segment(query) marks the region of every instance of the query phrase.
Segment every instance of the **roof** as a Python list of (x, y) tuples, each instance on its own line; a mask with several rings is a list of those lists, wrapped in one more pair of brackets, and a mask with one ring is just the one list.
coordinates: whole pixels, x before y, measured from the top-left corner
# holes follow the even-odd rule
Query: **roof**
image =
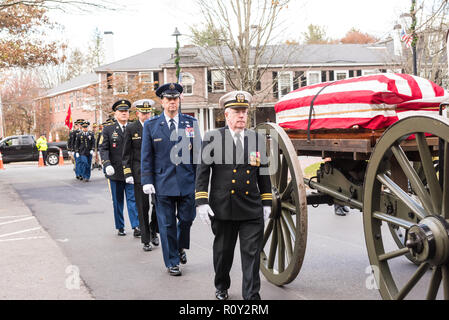
[(135, 55), (113, 62), (109, 64), (103, 65), (95, 69), (95, 72), (122, 71), (133, 71), (156, 70), (161, 70), (161, 65), (167, 61), (171, 56), (175, 49), (173, 48), (154, 48)]
[(72, 91), (77, 89), (84, 88), (99, 82), (98, 74), (94, 73), (87, 73), (89, 74), (84, 74), (69, 80), (47, 91), (46, 94), (47, 97), (57, 95), (65, 92)]

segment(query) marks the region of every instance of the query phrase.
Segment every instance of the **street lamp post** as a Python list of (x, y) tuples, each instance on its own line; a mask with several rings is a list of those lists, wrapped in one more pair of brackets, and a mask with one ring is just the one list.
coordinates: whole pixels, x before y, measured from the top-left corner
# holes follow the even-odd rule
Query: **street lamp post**
[(177, 28), (176, 26), (174, 33), (173, 32), (172, 36), (175, 36), (176, 40), (175, 56), (176, 74), (177, 83), (179, 83), (180, 69), (179, 63), (180, 59), (179, 52), (179, 44), (178, 37), (182, 35), (181, 34)]
[(416, 0), (412, 0), (411, 2), (411, 6), (410, 13), (405, 13), (400, 16), (400, 17), (405, 25), (405, 26), (409, 27), (410, 32), (412, 39), (411, 47), (412, 51), (413, 63), (413, 73), (416, 77), (418, 75), (417, 66), (417, 48), (416, 50), (417, 45), (418, 37), (416, 33), (417, 18), (416, 17)]

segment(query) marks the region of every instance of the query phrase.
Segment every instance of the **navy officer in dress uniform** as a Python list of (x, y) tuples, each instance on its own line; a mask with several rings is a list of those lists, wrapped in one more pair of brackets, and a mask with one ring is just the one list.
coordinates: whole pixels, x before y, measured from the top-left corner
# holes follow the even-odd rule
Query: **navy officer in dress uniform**
[(141, 240), (144, 252), (153, 250), (150, 241), (154, 246), (159, 246), (159, 240), (157, 235), (158, 231), (154, 197), (154, 194), (152, 194), (153, 203), (150, 223), (149, 214), (150, 208), (149, 195), (143, 192), (141, 181), (141, 152), (143, 124), (147, 120), (152, 116), (154, 101), (150, 99), (142, 99), (134, 103), (137, 109), (137, 114), (138, 120), (128, 125), (125, 133), (123, 153), (123, 166), (125, 182), (134, 185), (134, 191), (139, 218), (141, 234)]
[(157, 89), (156, 95), (162, 99), (163, 113), (145, 122), (143, 130), (141, 162), (141, 178), (144, 192), (148, 194), (155, 193), (156, 199), (156, 210), (164, 261), (169, 274), (173, 276), (178, 276), (182, 273), (178, 263), (184, 264), (188, 261), (185, 250), (190, 248), (190, 229), (196, 214), (194, 194), (196, 165), (201, 147), (201, 138), (197, 120), (189, 115), (179, 113), (180, 95), (183, 90), (181, 85), (174, 83), (167, 83)]
[(77, 134), (75, 142), (75, 148), (76, 156), (80, 164), (80, 172), (81, 178), (84, 182), (88, 182), (90, 180), (91, 172), (91, 168), (92, 156), (94, 152), (95, 144), (95, 138), (93, 132), (88, 130), (88, 126), (90, 125), (89, 121), (84, 121), (81, 125), (83, 130)]
[(270, 177), (268, 173), (268, 163), (264, 136), (246, 128), (248, 108), (251, 102), (252, 96), (244, 91), (233, 91), (221, 97), (219, 101), (220, 108), (225, 108), (226, 127), (206, 132), (203, 141), (201, 163), (198, 167), (197, 173), (195, 198), (197, 206), (197, 213), (203, 222), (210, 223), (212, 218), (212, 230), (215, 236), (213, 244), (213, 258), (215, 277), (216, 298), (220, 300), (228, 299), (228, 291), (231, 281), (229, 274), (232, 266), (235, 246), (239, 237), (243, 273), (242, 293), (244, 300), (258, 300), (260, 287), (259, 266), (263, 240), (264, 222), (270, 215), (272, 198)]
[(113, 104), (112, 108), (115, 113), (116, 120), (109, 125), (105, 126), (102, 132), (99, 145), (103, 168), (109, 183), (112, 196), (114, 212), (115, 226), (118, 231), (118, 236), (125, 236), (123, 211), (124, 207), (124, 198), (125, 194), (129, 218), (131, 226), (134, 230), (134, 236), (139, 238), (140, 234), (138, 215), (135, 201), (134, 188), (132, 184), (126, 184), (123, 172), (122, 156), (123, 152), (123, 142), (125, 129), (128, 123), (129, 115), (129, 110), (132, 104), (127, 100), (119, 100)]

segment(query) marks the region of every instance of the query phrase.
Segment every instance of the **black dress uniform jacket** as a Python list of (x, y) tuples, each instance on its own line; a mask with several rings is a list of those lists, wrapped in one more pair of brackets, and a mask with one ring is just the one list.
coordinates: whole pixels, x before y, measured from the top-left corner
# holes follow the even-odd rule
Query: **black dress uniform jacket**
[(123, 167), (124, 175), (125, 179), (132, 176), (134, 180), (134, 182), (140, 184), (141, 182), (141, 156), (142, 134), (143, 127), (140, 121), (138, 120), (134, 122), (127, 125), (125, 134), (124, 138), (123, 159)]
[[(271, 206), (272, 198), (270, 176), (261, 173), (268, 170), (264, 137), (252, 130), (244, 130), (244, 158), (242, 164), (237, 164), (234, 159), (230, 164), (229, 160), (235, 158), (236, 148), (231, 133), (227, 127), (207, 132), (203, 140), (202, 149), (202, 159), (197, 171), (195, 200), (196, 198), (196, 205), (209, 204), (215, 215), (215, 219), (222, 220), (249, 220), (263, 217), (263, 206)], [(217, 153), (216, 147), (221, 145), (221, 158)], [(210, 193), (208, 192), (210, 173), (212, 171)], [(214, 148), (207, 146), (212, 143), (214, 144)], [(223, 164), (218, 165), (217, 160)]]
[(78, 129), (74, 130), (71, 130), (69, 133), (69, 137), (67, 145), (68, 149), (68, 151), (73, 151), (75, 150), (75, 146), (76, 138), (77, 134), (81, 131)]
[(112, 180), (123, 181), (125, 180), (123, 170), (122, 158), (124, 141), (124, 134), (119, 123), (115, 120), (112, 124), (108, 125), (103, 128), (102, 135), (100, 139), (100, 155), (102, 160), (102, 164), (104, 169), (109, 165), (113, 166), (115, 173), (111, 176), (107, 176)]
[(81, 155), (88, 156), (90, 156), (90, 151), (95, 149), (95, 139), (94, 135), (91, 131), (87, 131), (86, 133), (82, 131), (76, 135), (76, 138), (74, 146), (74, 150)]

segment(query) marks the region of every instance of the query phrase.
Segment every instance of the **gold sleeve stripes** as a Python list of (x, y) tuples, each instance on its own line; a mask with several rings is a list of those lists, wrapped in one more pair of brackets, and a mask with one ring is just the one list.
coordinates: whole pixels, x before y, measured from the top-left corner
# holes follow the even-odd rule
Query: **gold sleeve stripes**
[(126, 175), (127, 174), (131, 174), (132, 172), (130, 168), (124, 168), (124, 174)]
[(200, 199), (204, 199), (202, 198), (208, 199), (208, 192), (196, 192), (195, 195), (195, 200)]
[(272, 194), (270, 193), (264, 193), (262, 194), (261, 195), (261, 199), (264, 200), (272, 200)]

